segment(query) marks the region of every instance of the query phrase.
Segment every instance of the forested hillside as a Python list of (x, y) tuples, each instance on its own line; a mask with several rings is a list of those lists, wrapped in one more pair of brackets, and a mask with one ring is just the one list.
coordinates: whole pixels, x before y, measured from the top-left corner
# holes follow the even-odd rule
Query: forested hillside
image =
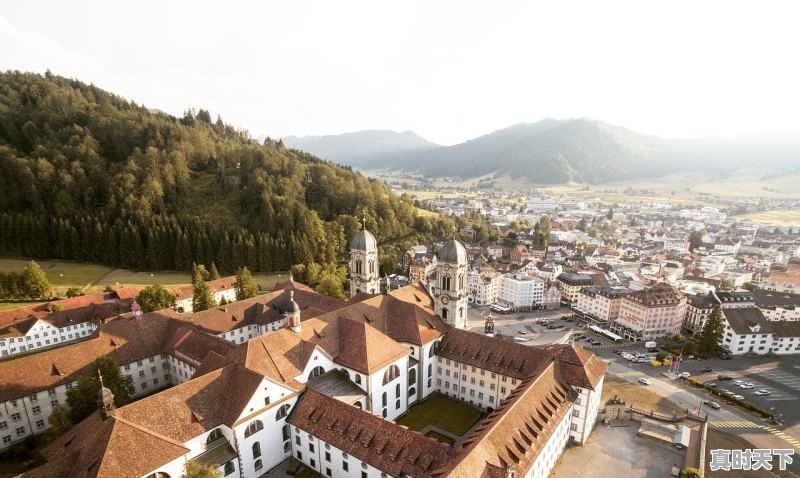
[(258, 271), (285, 270), (295, 263), (331, 263), (345, 250), (365, 211), (368, 225), (379, 240), (387, 243), (398, 238), (413, 240), (416, 234), (444, 237), (452, 233), (452, 221), (417, 217), (409, 199), (391, 194), (387, 187), (350, 170), (267, 139), (262, 145), (204, 110), (188, 111), (183, 118), (172, 117), (81, 82), (51, 75), (10, 72), (0, 74), (0, 221), (0, 251), (38, 258), (53, 258), (100, 262), (134, 269), (188, 270), (193, 262), (214, 264), (225, 273), (244, 265)]

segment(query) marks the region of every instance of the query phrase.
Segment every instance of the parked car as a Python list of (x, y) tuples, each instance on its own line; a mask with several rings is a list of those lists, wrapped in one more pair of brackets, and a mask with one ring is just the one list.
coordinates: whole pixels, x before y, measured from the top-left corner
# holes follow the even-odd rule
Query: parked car
[(728, 375), (727, 375), (722, 374), (718, 375), (718, 380), (721, 381), (727, 381), (732, 380), (732, 377)]
[(601, 345), (602, 343), (601, 341), (597, 340), (592, 340), (591, 343), (593, 345)]
[(638, 382), (644, 385), (649, 385), (651, 384), (650, 380), (649, 380), (645, 378), (640, 378), (639, 377)]
[(742, 383), (740, 386), (740, 388), (745, 389), (751, 389), (755, 388), (755, 385), (751, 383)]
[(587, 337), (583, 340), (586, 342), (591, 342), (593, 339), (591, 337)]
[(731, 383), (736, 386), (740, 386), (745, 382), (741, 380), (736, 380)]
[(711, 388), (717, 388), (717, 383), (713, 382), (709, 382), (705, 384), (706, 387)]
[(523, 329), (520, 329), (518, 332), (518, 334), (525, 335), (527, 334), (527, 331)]
[(722, 395), (735, 395), (733, 394), (735, 393), (728, 390), (724, 389), (720, 391), (721, 396)]
[(736, 395), (732, 395), (732, 397), (738, 400), (744, 400), (745, 398), (745, 397), (741, 395), (735, 394)]
[(692, 375), (688, 372), (683, 372), (678, 374), (678, 377), (687, 378), (691, 376)]
[(718, 403), (714, 402), (710, 402), (708, 405), (712, 408), (716, 410), (719, 410), (721, 407)]
[(702, 373), (708, 373), (712, 372), (712, 368), (710, 367), (703, 367), (705, 368), (701, 368), (700, 371)]
[(770, 391), (761, 389), (754, 392), (755, 395), (760, 396), (766, 396), (770, 395)]

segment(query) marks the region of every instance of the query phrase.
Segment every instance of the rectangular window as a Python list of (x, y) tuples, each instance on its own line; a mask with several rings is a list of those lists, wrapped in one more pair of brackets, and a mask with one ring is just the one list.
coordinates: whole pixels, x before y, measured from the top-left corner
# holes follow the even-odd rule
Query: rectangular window
[(309, 443), (309, 451), (313, 453), (315, 450), (314, 445), (313, 443)]
[(9, 435), (7, 435), (3, 437), (3, 444), (7, 444), (11, 443), (11, 436)]
[(11, 416), (12, 420), (15, 422), (16, 422), (21, 420), (21, 416), (20, 413), (13, 413)]
[(8, 428), (7, 422), (5, 421), (1, 422), (0, 423), (0, 430), (4, 430)]
[(50, 405), (51, 403), (51, 407), (56, 407), (58, 404), (58, 400), (51, 400)]
[(348, 462), (344, 461), (342, 463), (342, 467), (343, 471), (349, 471), (349, 466)]
[(41, 409), (40, 406), (37, 405), (32, 407), (32, 413), (35, 415), (37, 415), (41, 413)]
[(25, 433), (25, 428), (23, 427), (18, 427), (16, 430), (17, 437), (18, 436), (23, 436)]
[(139, 377), (142, 378), (145, 376), (145, 372), (142, 370), (143, 371), (139, 371)]
[(295, 438), (296, 445), (301, 445), (301, 438), (298, 434)]
[(328, 462), (332, 461), (331, 460), (330, 452), (325, 452), (325, 460)]
[(37, 430), (38, 429), (43, 429), (45, 426), (45, 421), (40, 419), (35, 422)]
[(33, 403), (38, 401), (38, 396), (36, 394), (29, 396), (29, 401)]

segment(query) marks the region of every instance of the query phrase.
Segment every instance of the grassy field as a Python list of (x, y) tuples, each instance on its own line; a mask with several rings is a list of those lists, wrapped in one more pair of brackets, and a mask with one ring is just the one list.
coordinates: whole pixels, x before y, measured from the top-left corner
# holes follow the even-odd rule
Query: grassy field
[(686, 410), (681, 408), (657, 394), (648, 390), (647, 387), (637, 383), (631, 383), (623, 380), (613, 375), (609, 374), (605, 379), (601, 398), (601, 402), (605, 403), (616, 396), (628, 404), (640, 409), (649, 410), (668, 415), (675, 413), (680, 414)]
[(438, 213), (424, 209), (419, 208), (415, 208), (417, 213), (421, 216), (424, 217), (438, 217), (439, 215)]
[[(146, 272), (139, 272), (122, 269), (115, 269), (104, 265), (66, 261), (36, 261), (46, 274), (52, 286), (53, 295), (63, 295), (69, 287), (79, 287), (86, 293), (101, 292), (107, 285), (113, 288), (128, 287), (134, 287), (140, 289), (153, 284), (161, 284), (168, 288), (190, 284), (191, 280), (189, 272), (172, 272), (168, 271)], [(261, 286), (262, 290), (272, 289), (275, 285), (288, 279), (288, 273), (263, 273), (254, 275), (254, 280)], [(0, 271), (9, 272), (14, 271), (21, 272), (29, 261), (28, 259), (6, 258), (0, 258)], [(0, 311), (27, 305), (23, 303), (0, 304)]]
[(458, 436), (465, 434), (481, 417), (481, 411), (474, 407), (455, 400), (440, 394), (434, 394), (423, 403), (413, 406), (407, 415), (401, 418), (397, 423), (415, 431), (420, 431), (428, 425), (432, 425)]
[(747, 218), (759, 222), (765, 222), (780, 226), (796, 226), (800, 225), (800, 210), (773, 210), (771, 211), (758, 212), (740, 216), (736, 216), (736, 219), (742, 219)]

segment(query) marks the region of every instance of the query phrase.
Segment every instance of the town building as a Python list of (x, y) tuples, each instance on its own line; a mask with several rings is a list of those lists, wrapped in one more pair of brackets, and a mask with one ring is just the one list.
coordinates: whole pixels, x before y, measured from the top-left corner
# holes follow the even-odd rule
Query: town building
[(577, 302), (580, 291), (584, 288), (594, 285), (592, 277), (587, 274), (581, 274), (570, 272), (564, 272), (557, 277), (557, 281), (561, 283), (562, 300), (570, 304), (575, 304)]
[(666, 283), (660, 283), (651, 288), (628, 293), (623, 295), (618, 319), (611, 324), (611, 331), (629, 340), (638, 341), (648, 341), (671, 336), (680, 333), (686, 311), (686, 297)]
[(544, 300), (545, 281), (536, 276), (507, 274), (501, 277), (499, 281), (499, 294), (498, 301), (509, 308), (514, 311), (529, 311), (535, 308), (541, 308)]
[[(236, 276), (232, 276), (205, 282), (211, 292), (214, 301), (218, 304), (230, 303), (236, 301), (236, 291), (235, 287), (236, 281)], [(189, 313), (193, 312), (193, 307), (194, 287), (190, 285), (172, 289), (172, 293), (176, 301), (175, 310), (182, 313)]]
[(481, 272), (472, 269), (467, 275), (468, 290), (470, 302), (479, 305), (488, 305), (495, 304), (498, 300), (499, 296), (500, 282), (502, 275), (494, 271)]
[(600, 288), (592, 286), (583, 289), (580, 291), (577, 302), (574, 308), (575, 312), (581, 317), (597, 324), (602, 325), (608, 325), (615, 321), (619, 316), (623, 293), (630, 292), (623, 288), (604, 287)]
[(426, 255), (413, 259), (409, 266), (409, 279), (410, 283), (421, 282), (427, 282), (428, 278), (433, 274), (436, 268), (437, 260), (436, 256), (431, 254), (430, 256)]

